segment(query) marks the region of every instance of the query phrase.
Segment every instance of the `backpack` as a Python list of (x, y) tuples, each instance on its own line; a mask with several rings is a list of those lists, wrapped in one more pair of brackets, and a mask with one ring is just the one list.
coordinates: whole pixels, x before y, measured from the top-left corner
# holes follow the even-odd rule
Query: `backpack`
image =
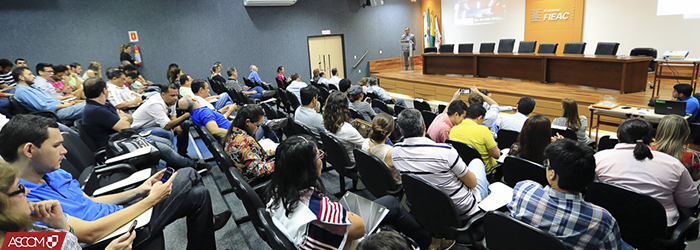
[(138, 169), (144, 169), (140, 166), (149, 166), (158, 164), (161, 154), (152, 141), (148, 138), (141, 135), (134, 129), (124, 129), (110, 136), (106, 148), (106, 152), (107, 158), (110, 158), (132, 152), (144, 147), (151, 146), (151, 152), (145, 155), (133, 158), (128, 160), (128, 163), (134, 166)]

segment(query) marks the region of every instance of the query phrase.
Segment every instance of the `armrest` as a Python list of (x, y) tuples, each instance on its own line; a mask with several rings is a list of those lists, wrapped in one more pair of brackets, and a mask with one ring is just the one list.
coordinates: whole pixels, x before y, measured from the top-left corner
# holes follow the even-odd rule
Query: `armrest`
[(116, 182), (98, 189), (93, 192), (93, 196), (98, 196), (110, 193), (117, 190), (120, 190), (131, 185), (137, 184), (141, 183), (150, 178), (151, 174), (151, 169), (149, 168), (134, 173), (130, 176), (125, 179)]
[(695, 218), (691, 217), (683, 221), (679, 221), (676, 226), (676, 227), (672, 233), (670, 240), (675, 241), (694, 240), (698, 238), (698, 233), (700, 222)]
[(152, 146), (148, 146), (136, 150), (132, 152), (114, 157), (106, 160), (104, 164), (110, 165), (119, 162), (123, 161), (136, 157), (148, 154), (152, 151)]
[(259, 102), (261, 103), (263, 103), (276, 102), (277, 100), (277, 99), (273, 97), (273, 98), (268, 99), (264, 101)]
[(104, 164), (107, 158), (106, 153), (106, 149), (103, 147), (99, 149), (94, 153), (93, 154), (95, 161), (99, 163), (103, 163)]
[[(136, 228), (139, 229), (149, 224), (150, 220), (152, 216), (153, 208), (150, 208), (135, 218), (134, 220), (130, 221), (113, 232), (98, 241), (93, 244), (95, 244), (108, 240), (110, 241), (117, 237), (122, 235), (126, 233), (133, 222), (135, 220), (137, 221), (137, 225)], [(151, 233), (155, 233), (157, 232), (153, 232)]]
[(106, 165), (102, 165), (96, 166), (94, 170), (96, 174), (100, 174), (110, 172), (119, 171), (124, 170), (132, 172), (136, 172), (136, 168), (133, 166), (129, 164), (125, 163), (120, 163), (122, 164)]

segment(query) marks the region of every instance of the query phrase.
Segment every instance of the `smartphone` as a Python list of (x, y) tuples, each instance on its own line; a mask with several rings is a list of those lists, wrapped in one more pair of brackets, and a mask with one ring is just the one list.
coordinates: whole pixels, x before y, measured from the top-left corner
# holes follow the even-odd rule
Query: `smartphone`
[(128, 232), (131, 233), (136, 229), (137, 224), (137, 220), (134, 220), (129, 229)]
[(470, 92), (470, 89), (468, 88), (462, 88), (461, 87), (460, 92), (462, 95), (467, 94), (471, 93)]
[(161, 179), (161, 180), (163, 183), (167, 182), (172, 175), (175, 171), (172, 167), (168, 167), (165, 171)]

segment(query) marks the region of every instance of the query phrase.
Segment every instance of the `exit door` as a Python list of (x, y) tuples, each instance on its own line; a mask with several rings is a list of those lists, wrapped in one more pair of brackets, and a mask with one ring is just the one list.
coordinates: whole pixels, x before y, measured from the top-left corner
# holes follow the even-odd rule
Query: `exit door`
[(344, 52), (343, 35), (332, 35), (328, 36), (312, 36), (308, 37), (309, 58), (310, 64), (310, 75), (313, 76), (312, 72), (315, 69), (319, 69), (326, 72), (326, 78), (331, 78), (332, 74), (331, 71), (334, 67), (338, 69), (338, 76), (342, 78), (346, 78), (345, 73), (345, 63)]

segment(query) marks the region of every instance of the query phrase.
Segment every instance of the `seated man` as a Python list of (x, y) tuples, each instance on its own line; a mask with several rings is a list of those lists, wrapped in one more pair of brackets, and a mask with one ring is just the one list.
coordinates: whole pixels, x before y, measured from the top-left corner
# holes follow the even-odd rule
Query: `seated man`
[[(392, 160), (395, 168), (401, 173), (418, 173), (419, 177), (440, 188), (452, 198), (458, 211), (460, 218), (464, 221), (479, 211), (477, 204), (481, 199), (480, 190), (476, 189), (478, 180), (471, 168), (481, 167), (483, 172), (483, 166), (478, 159), (468, 166), (462, 160), (456, 150), (447, 144), (435, 142), (425, 137), (425, 127), (421, 113), (417, 109), (409, 108), (399, 114), (397, 121), (401, 132), (405, 137), (404, 141), (395, 145), (392, 154)], [(482, 183), (487, 183), (484, 173)]]
[[(107, 100), (111, 94), (103, 79), (98, 77), (94, 77), (86, 80), (84, 84), (85, 94), (88, 99), (84, 111), (83, 126), (87, 133), (95, 143), (97, 147), (102, 147), (107, 145), (109, 136), (124, 129), (131, 128), (132, 117), (111, 105)], [(162, 159), (170, 166), (176, 169), (187, 167), (192, 167), (196, 169), (211, 169), (210, 165), (206, 163), (198, 163), (191, 159), (181, 156), (175, 152), (175, 147), (170, 140), (152, 134), (148, 136), (161, 153)]]
[(499, 130), (507, 130), (512, 131), (521, 132), (523, 126), (525, 121), (530, 113), (534, 110), (536, 104), (535, 100), (530, 97), (521, 97), (514, 109), (517, 111), (515, 114), (508, 115), (503, 117), (498, 125)]
[(607, 210), (603, 208), (583, 200), (580, 193), (594, 180), (596, 164), (593, 150), (581, 143), (566, 139), (553, 141), (544, 151), (547, 159), (545, 163), (548, 186), (543, 187), (536, 182), (529, 180), (518, 182), (514, 189), (513, 198), (508, 207), (513, 217), (525, 223), (550, 233), (563, 242), (568, 248), (579, 249), (634, 249), (626, 243), (621, 238), (617, 222)]
[(35, 88), (43, 91), (47, 93), (51, 96), (61, 101), (73, 97), (69, 95), (65, 95), (57, 90), (49, 81), (53, 79), (54, 73), (53, 65), (48, 63), (39, 63), (36, 67), (37, 76), (34, 82)]
[[(340, 81), (344, 79), (342, 78), (338, 77), (339, 73), (337, 68), (332, 68), (331, 71), (332, 76), (329, 80), (329, 84), (335, 85), (339, 90), (341, 89), (340, 85)], [(346, 92), (342, 90), (341, 90), (341, 92)]]
[(297, 98), (299, 102), (300, 104), (301, 102), (300, 93), (300, 89), (305, 87), (309, 84), (302, 82), (299, 74), (297, 73), (293, 73), (291, 77), (292, 81), (288, 86), (287, 85), (286, 91), (293, 93)]
[(367, 92), (371, 93), (375, 93), (378, 97), (379, 95), (380, 100), (388, 104), (395, 104), (399, 106), (406, 107), (407, 107), (404, 100), (391, 97), (386, 90), (382, 88), (378, 85), (378, 81), (375, 77), (371, 77), (369, 81), (369, 85), (371, 85), (367, 88)]
[(343, 93), (347, 96), (350, 88), (351, 88), (352, 84), (352, 82), (348, 79), (342, 79), (338, 82), (337, 86), (339, 87), (339, 91)]
[[(229, 108), (230, 105), (234, 105), (232, 100), (228, 94), (229, 93), (223, 93), (220, 95), (209, 96), (210, 92), (209, 84), (204, 80), (198, 79), (193, 81), (191, 85), (191, 89), (194, 93), (193, 99), (201, 103), (201, 105), (205, 106), (209, 108), (214, 109), (222, 113), (226, 112)], [(213, 106), (210, 101), (217, 98), (218, 99)]]
[(464, 119), (466, 114), (467, 106), (463, 101), (458, 99), (451, 102), (444, 112), (436, 117), (428, 129), (427, 133), (433, 141), (440, 143), (444, 143), (449, 137), (450, 130), (455, 126), (461, 124)]
[(0, 89), (4, 89), (10, 86), (15, 84), (15, 83), (12, 77), (11, 72), (14, 66), (14, 65), (10, 60), (3, 58), (4, 59), (0, 59)]
[(323, 84), (325, 85), (328, 90), (329, 88), (329, 80), (324, 76), (326, 76), (324, 71), (320, 71), (319, 73), (319, 77), (318, 84)]
[(315, 137), (320, 140), (320, 133), (326, 130), (323, 124), (323, 116), (319, 113), (320, 109), (320, 104), (318, 101), (319, 90), (313, 86), (308, 86), (300, 89), (301, 102), (301, 106), (295, 111), (294, 118), (296, 121), (308, 126)]
[(74, 120), (82, 118), (83, 110), (86, 103), (76, 103), (73, 101), (68, 101), (64, 103), (53, 97), (48, 93), (38, 88), (35, 85), (34, 81), (35, 77), (27, 67), (17, 67), (12, 72), (13, 78), (17, 84), (17, 90), (14, 97), (17, 101), (29, 111), (33, 112), (46, 110), (55, 111), (59, 119)]
[(108, 101), (118, 109), (123, 109), (137, 106), (139, 104), (146, 99), (146, 96), (137, 93), (133, 91), (126, 86), (126, 77), (123, 71), (117, 70), (106, 71), (106, 74), (109, 80), (106, 84), (109, 92)]
[(184, 97), (180, 99), (179, 104), (180, 109), (184, 110), (190, 113), (192, 122), (196, 125), (202, 127), (206, 127), (216, 138), (224, 138), (231, 124), (231, 122), (226, 118), (235, 110), (235, 106), (230, 108), (223, 115), (216, 111), (200, 104), (200, 101), (194, 100), (192, 98)]
[(179, 78), (181, 85), (179, 89), (179, 94), (184, 97), (193, 97), (194, 95), (193, 90), (192, 92), (191, 85), (193, 80), (188, 74), (184, 74)]
[(49, 82), (57, 91), (63, 95), (69, 94), (75, 90), (76, 88), (73, 86), (68, 85), (68, 81), (64, 81), (64, 77), (67, 73), (69, 68), (64, 65), (57, 65), (52, 67), (54, 73), (49, 80)]
[(178, 97), (178, 87), (173, 84), (166, 84), (161, 87), (161, 93), (148, 98), (133, 114), (133, 122), (130, 127), (139, 131), (151, 130), (153, 134), (173, 141), (173, 132), (178, 135), (176, 144), (179, 154), (183, 156), (187, 156), (187, 152), (189, 141), (189, 124), (188, 120), (191, 114), (187, 113), (177, 118), (175, 107)]
[(241, 92), (247, 96), (251, 97), (258, 100), (269, 97), (274, 96), (276, 91), (265, 91), (261, 86), (257, 86), (250, 88), (241, 83), (237, 81), (237, 70), (233, 67), (227, 68), (227, 74), (230, 76), (225, 84), (225, 87), (230, 90), (234, 90), (237, 92)]
[(126, 85), (131, 88), (132, 91), (142, 94), (146, 92), (155, 92), (159, 91), (159, 88), (154, 86), (147, 86), (143, 83), (139, 81), (141, 77), (138, 72), (127, 72), (129, 73), (125, 73), (126, 77)]
[[(62, 145), (63, 139), (57, 127), (57, 123), (49, 118), (29, 115), (17, 115), (0, 132), (0, 140), (4, 142), (0, 147), (0, 155), (18, 171), (19, 182), (32, 192), (25, 194), (30, 202), (38, 202), (46, 200), (56, 200), (60, 202), (69, 225), (80, 242), (91, 244), (116, 230), (147, 210), (153, 208), (150, 222), (138, 233), (133, 246), (138, 249), (164, 248), (164, 246), (153, 246), (160, 242), (152, 240), (162, 238), (162, 229), (179, 218), (187, 217), (188, 249), (216, 249), (214, 231), (223, 227), (231, 215), (229, 211), (213, 216), (211, 200), (208, 190), (204, 185), (200, 176), (192, 168), (184, 168), (177, 171), (164, 184), (160, 181), (165, 170), (158, 172), (138, 187), (121, 193), (91, 198), (82, 191), (77, 180), (72, 179), (71, 175), (60, 168), (60, 163), (66, 151)], [(122, 205), (134, 202), (126, 207)]]
[(672, 94), (673, 100), (678, 101), (686, 102), (686, 114), (691, 114), (691, 117), (687, 120), (693, 121), (697, 115), (700, 108), (700, 104), (698, 100), (692, 95), (693, 89), (690, 84), (677, 84), (674, 85)]
[(472, 105), (467, 108), (464, 121), (460, 124), (452, 128), (449, 134), (449, 139), (462, 142), (475, 148), (480, 154), (485, 165), (487, 172), (490, 172), (492, 167), (497, 165), (496, 159), (500, 158), (500, 153), (497, 144), (488, 128), (482, 125), (486, 111), (482, 105)]

